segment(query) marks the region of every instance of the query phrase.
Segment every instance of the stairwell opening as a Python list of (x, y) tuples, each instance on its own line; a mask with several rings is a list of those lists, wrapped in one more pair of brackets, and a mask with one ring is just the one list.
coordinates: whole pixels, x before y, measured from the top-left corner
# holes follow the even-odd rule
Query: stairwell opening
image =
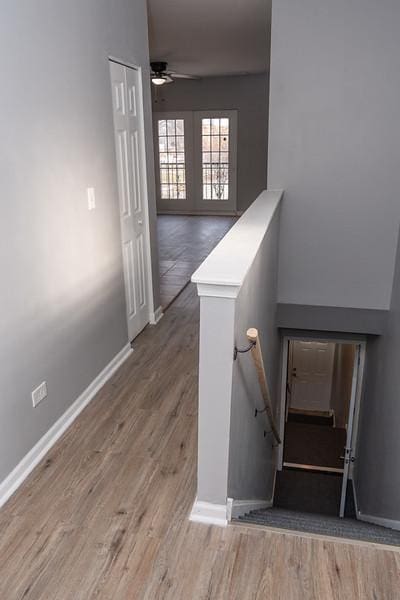
[(365, 351), (365, 343), (357, 340), (347, 340), (313, 336), (285, 336), (283, 342), (282, 383), (280, 409), (280, 430), (282, 442), (278, 457), (278, 468), (274, 496), (274, 505), (285, 509), (296, 510), (341, 517), (356, 517), (356, 510), (353, 494), (352, 479), (356, 457), (357, 435)]
[[(400, 546), (400, 532), (369, 522), (359, 513), (353, 485), (357, 467), (357, 447), (359, 420), (366, 349), (365, 338), (342, 339), (329, 334), (299, 332), (295, 334), (285, 330), (283, 339), (280, 410), (280, 435), (282, 442), (279, 447), (275, 482), (272, 506), (252, 510), (232, 520), (237, 523), (265, 527), (279, 531), (286, 531), (396, 546)], [(312, 378), (306, 367), (310, 362), (316, 372)], [(329, 386), (322, 375), (326, 372), (330, 373), (331, 381)]]

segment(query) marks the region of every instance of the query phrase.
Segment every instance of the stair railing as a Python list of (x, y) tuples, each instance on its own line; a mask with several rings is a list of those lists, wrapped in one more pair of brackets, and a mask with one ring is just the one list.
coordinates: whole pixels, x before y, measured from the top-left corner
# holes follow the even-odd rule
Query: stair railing
[(249, 328), (246, 334), (251, 346), (249, 348), (254, 362), (261, 391), (264, 403), (265, 412), (268, 418), (271, 429), (277, 443), (277, 444), (281, 444), (280, 436), (274, 420), (271, 398), (263, 360), (259, 335), (257, 328)]

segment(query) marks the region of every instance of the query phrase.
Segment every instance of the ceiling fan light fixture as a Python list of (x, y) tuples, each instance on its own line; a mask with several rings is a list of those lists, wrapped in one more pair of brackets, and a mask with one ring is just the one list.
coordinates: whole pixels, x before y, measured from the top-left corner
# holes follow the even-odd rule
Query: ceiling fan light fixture
[(155, 85), (159, 86), (164, 84), (167, 83), (167, 79), (165, 76), (158, 74), (152, 77), (152, 83)]

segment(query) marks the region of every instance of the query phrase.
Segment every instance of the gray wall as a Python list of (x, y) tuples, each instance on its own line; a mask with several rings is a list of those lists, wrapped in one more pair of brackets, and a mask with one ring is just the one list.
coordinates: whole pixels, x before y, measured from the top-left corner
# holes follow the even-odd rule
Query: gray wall
[(210, 77), (199, 80), (181, 80), (153, 91), (153, 110), (158, 112), (167, 111), (194, 110), (221, 110), (236, 109), (238, 113), (237, 186), (237, 210), (244, 210), (253, 202), (262, 190), (266, 188), (267, 142), (268, 112), (268, 74), (263, 74), (240, 76)]
[[(0, 99), (0, 144), (2, 216), (0, 222), (1, 319), (0, 328), (0, 482), (127, 342), (127, 335), (120, 241), (120, 230), (108, 54), (144, 67), (146, 133), (150, 141), (148, 149), (151, 214), (155, 217), (151, 131), (151, 107), (148, 76), (147, 18), (145, 1), (107, 0), (52, 0), (23, 1), (3, 0), (0, 26), (3, 92)], [(31, 390), (47, 379), (49, 396), (36, 409), (32, 409)], [(96, 211), (88, 212), (86, 190), (89, 185), (96, 188)]]
[(359, 443), (355, 479), (358, 503), (360, 511), (365, 514), (383, 517), (400, 521), (400, 470), (399, 466), (400, 448), (400, 319), (400, 237), (399, 239), (394, 282), (388, 324), (387, 335), (370, 339), (367, 348), (366, 381), (365, 392), (361, 406)]
[(400, 3), (396, 0), (274, 0), (272, 14), (272, 45), (271, 50), (268, 188), (284, 188), (285, 196), (282, 212), (278, 301), (285, 303), (384, 309), (389, 308), (400, 210), (399, 192), (400, 186), (399, 151), (400, 127), (399, 110), (400, 70)]
[[(264, 430), (271, 431), (265, 413), (254, 417), (254, 408), (263, 409), (263, 402), (251, 354), (238, 354), (233, 367), (231, 417), (229, 451), (228, 496), (236, 499), (272, 499), (275, 470), (275, 460), (273, 448), (274, 438), (270, 432), (264, 439)], [(244, 348), (248, 343), (244, 333), (250, 327), (255, 327), (259, 330), (261, 345), (268, 381), (276, 413), (278, 402), (278, 378), (280, 351), (280, 341), (275, 319), (276, 309), (279, 226), (280, 211), (279, 208), (272, 220), (261, 246), (236, 300), (235, 313), (235, 346)]]

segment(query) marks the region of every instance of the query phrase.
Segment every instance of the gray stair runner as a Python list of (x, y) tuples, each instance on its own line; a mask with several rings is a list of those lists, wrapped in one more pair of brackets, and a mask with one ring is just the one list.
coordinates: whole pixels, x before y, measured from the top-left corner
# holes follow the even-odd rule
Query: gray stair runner
[(341, 519), (337, 517), (316, 514), (282, 509), (278, 508), (270, 508), (266, 509), (253, 511), (235, 520), (238, 521), (265, 526), (311, 533), (371, 542), (396, 546), (400, 546), (400, 531), (398, 531), (348, 518)]

